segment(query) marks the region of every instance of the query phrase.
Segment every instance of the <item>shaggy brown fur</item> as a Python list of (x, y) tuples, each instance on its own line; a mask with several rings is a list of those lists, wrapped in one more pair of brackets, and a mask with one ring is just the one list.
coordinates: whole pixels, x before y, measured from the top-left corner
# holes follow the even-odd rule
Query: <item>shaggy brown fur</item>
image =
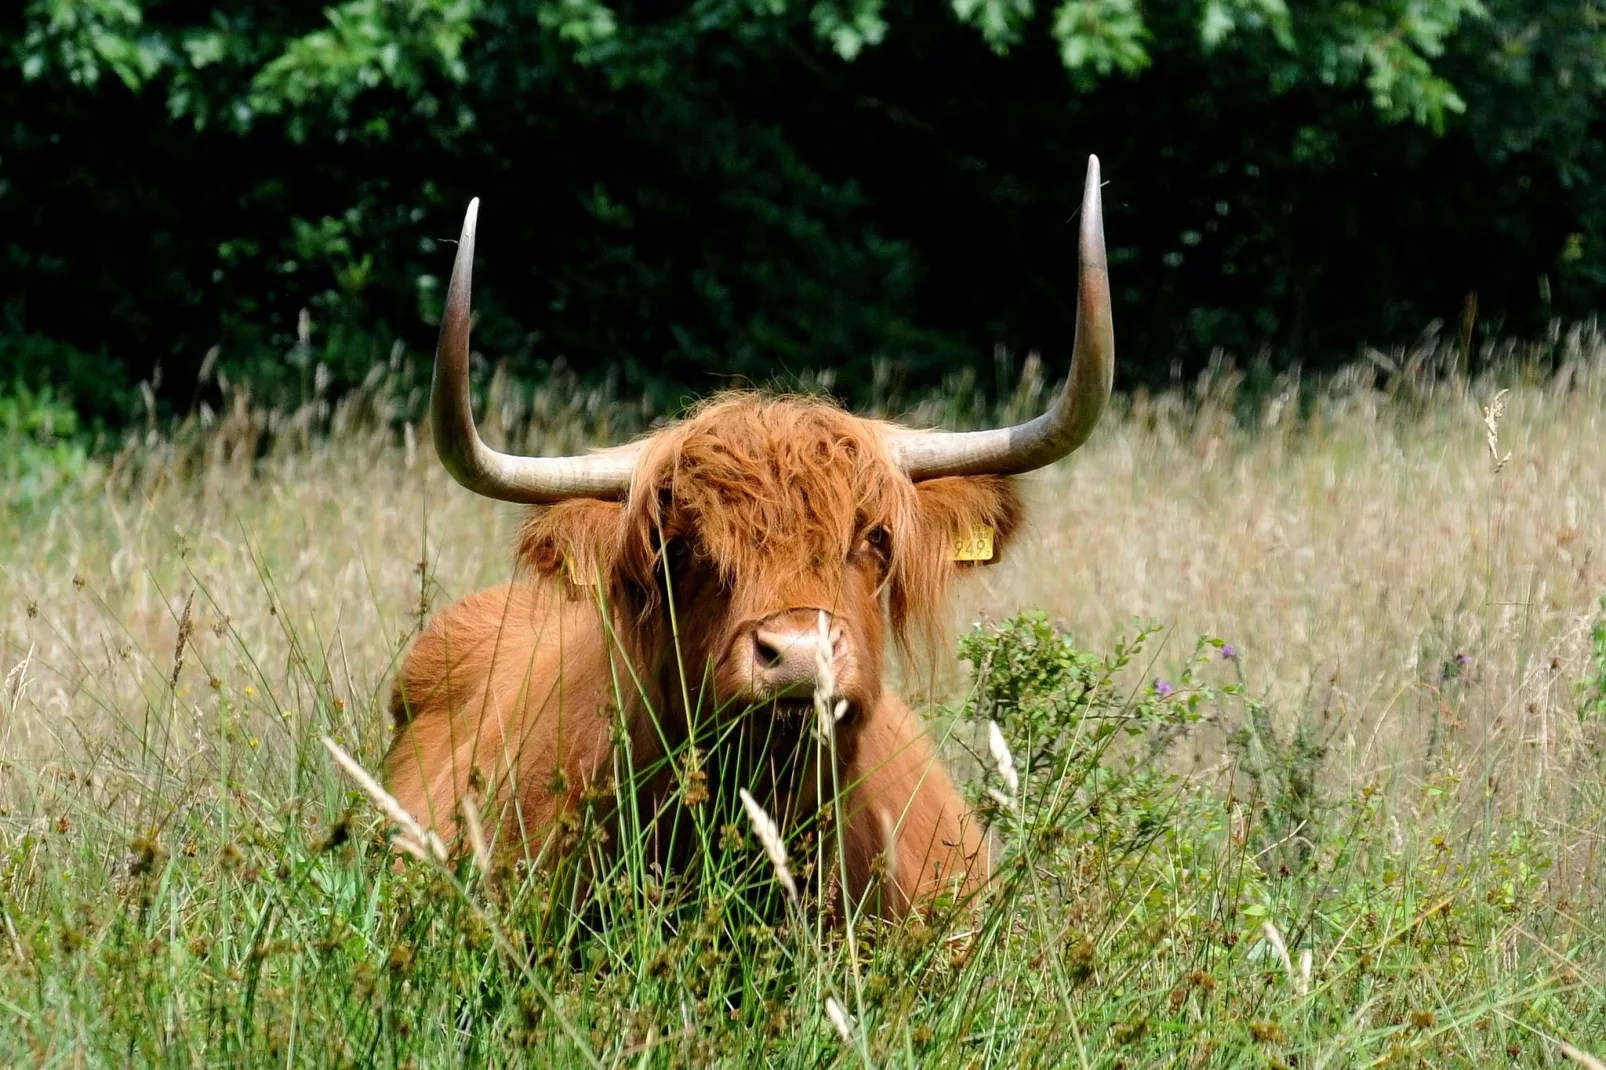
[[(648, 441), (626, 501), (573, 500), (534, 511), (522, 530), (517, 556), (533, 577), (459, 601), (437, 617), (411, 651), (395, 683), (392, 705), (398, 731), (386, 764), (396, 797), (450, 838), (456, 801), (482, 777), (500, 801), (499, 834), (538, 852), (587, 790), (615, 772), (614, 708), (636, 769), (736, 718), (740, 746), (723, 745), (706, 756), (714, 778), (752, 788), (763, 779), (770, 804), (785, 818), (808, 809), (806, 764), (783, 776), (776, 751), (801, 743), (803, 718), (781, 706), (750, 712), (731, 651), (736, 638), (766, 619), (810, 621), (823, 609), (847, 632), (837, 691), (851, 706), (837, 733), (848, 856), (847, 891), (856, 898), (869, 890), (876, 857), (886, 851), (891, 870), (882, 906), (898, 914), (939, 889), (985, 877), (981, 834), (912, 714), (881, 686), (887, 622), (906, 653), (931, 649), (948, 584), (955, 573), (954, 536), (984, 524), (997, 531), (996, 559), (1022, 521), (1022, 505), (1009, 480), (989, 477), (948, 478), (913, 484), (894, 463), (884, 443), (896, 429), (817, 401), (745, 395), (718, 397)], [(677, 773), (665, 768), (646, 789), (644, 813), (669, 813)]]

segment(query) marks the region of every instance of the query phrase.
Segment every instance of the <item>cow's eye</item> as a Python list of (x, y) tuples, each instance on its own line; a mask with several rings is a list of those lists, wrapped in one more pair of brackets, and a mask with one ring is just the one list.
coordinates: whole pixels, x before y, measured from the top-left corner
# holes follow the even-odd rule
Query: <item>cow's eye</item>
[(890, 550), (890, 535), (886, 528), (879, 525), (868, 530), (861, 539), (858, 548), (860, 553), (871, 554), (885, 560)]

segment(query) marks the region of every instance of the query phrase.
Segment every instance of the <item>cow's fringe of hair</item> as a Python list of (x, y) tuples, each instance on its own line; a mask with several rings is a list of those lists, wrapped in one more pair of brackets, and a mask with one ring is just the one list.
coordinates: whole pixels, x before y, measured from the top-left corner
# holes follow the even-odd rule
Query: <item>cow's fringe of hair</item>
[(647, 438), (628, 500), (623, 503), (578, 500), (536, 509), (521, 532), (518, 554), (521, 564), (569, 583), (608, 579), (610, 593), (641, 621), (658, 610), (660, 550), (665, 541), (695, 529), (698, 548), (729, 586), (765, 595), (778, 584), (831, 584), (831, 571), (869, 528), (883, 526), (891, 536), (886, 586), (888, 611), (896, 640), (906, 657), (933, 650), (945, 639), (941, 613), (947, 588), (959, 567), (951, 550), (955, 536), (983, 526), (994, 528), (998, 554), (1021, 523), (1024, 509), (1010, 479), (986, 476), (946, 478), (911, 484), (886, 446), (894, 425), (849, 414), (827, 400), (730, 392), (706, 400), (680, 421)]

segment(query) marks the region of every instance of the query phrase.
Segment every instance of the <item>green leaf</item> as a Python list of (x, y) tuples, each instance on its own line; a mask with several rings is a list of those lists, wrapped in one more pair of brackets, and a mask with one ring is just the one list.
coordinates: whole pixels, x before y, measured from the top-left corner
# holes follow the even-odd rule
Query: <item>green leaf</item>
[(539, 7), (539, 19), (543, 27), (556, 32), (559, 37), (577, 46), (582, 52), (614, 37), (618, 30), (616, 18), (612, 10), (598, 0), (556, 0)]
[(887, 27), (881, 16), (882, 0), (823, 0), (812, 9), (811, 17), (817, 34), (831, 43), (834, 50), (842, 59), (851, 61), (867, 46), (877, 45), (883, 40)]
[(424, 97), (427, 79), (434, 74), (459, 83), (468, 77), (461, 56), (463, 44), (473, 33), (472, 23), (478, 12), (478, 0), (350, 0), (326, 12), (330, 26), (295, 39), (253, 78), (249, 104), (257, 110), (269, 114), (300, 110), (323, 109), (338, 123), (349, 121), (353, 102), (368, 90), (387, 85), (415, 99)]
[(953, 11), (961, 21), (977, 28), (991, 47), (1000, 54), (1005, 54), (1009, 46), (1019, 41), (1021, 28), (1031, 19), (1035, 9), (1033, 0), (953, 0)]
[(1062, 62), (1072, 71), (1090, 70), (1101, 76), (1116, 70), (1131, 74), (1146, 68), (1151, 61), (1145, 44), (1150, 36), (1134, 0), (1068, 0), (1056, 11), (1053, 33), (1059, 43)]
[(174, 59), (174, 53), (162, 35), (143, 31), (143, 9), (132, 0), (33, 0), (24, 13), (25, 32), (18, 51), (25, 80), (36, 80), (52, 70), (59, 70), (76, 86), (93, 89), (108, 70), (128, 88), (136, 91)]

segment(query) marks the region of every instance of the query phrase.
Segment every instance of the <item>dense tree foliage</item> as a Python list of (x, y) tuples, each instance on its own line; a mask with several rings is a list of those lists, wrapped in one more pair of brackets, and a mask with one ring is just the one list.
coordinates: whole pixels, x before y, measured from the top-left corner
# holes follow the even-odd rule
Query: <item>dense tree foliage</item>
[(477, 348), (528, 375), (559, 359), (588, 372), (619, 366), (639, 385), (668, 391), (833, 367), (844, 393), (868, 389), (875, 368), (919, 381), (984, 363), (997, 343), (1063, 363), (1072, 332), (1073, 214), (1087, 153), (1102, 156), (1124, 376), (1159, 378), (1220, 348), (1319, 365), (1459, 315), (1474, 291), (1483, 317), (1518, 330), (1597, 306), (1606, 285), (1606, 156), (1597, 137), (1606, 37), (1593, 4), (1555, 0), (1150, 0), (953, 0), (948, 6), (897, 0), (346, 0), (322, 11), (272, 0), (32, 0), (0, 17), (0, 380), (53, 381), (98, 416), (128, 412), (130, 385), (162, 369), (159, 396), (184, 406), (203, 359), (266, 388), (295, 388), (323, 363), (338, 383), (358, 380), (398, 342), (414, 353), (430, 347), (456, 229), (469, 196), (483, 197)]

